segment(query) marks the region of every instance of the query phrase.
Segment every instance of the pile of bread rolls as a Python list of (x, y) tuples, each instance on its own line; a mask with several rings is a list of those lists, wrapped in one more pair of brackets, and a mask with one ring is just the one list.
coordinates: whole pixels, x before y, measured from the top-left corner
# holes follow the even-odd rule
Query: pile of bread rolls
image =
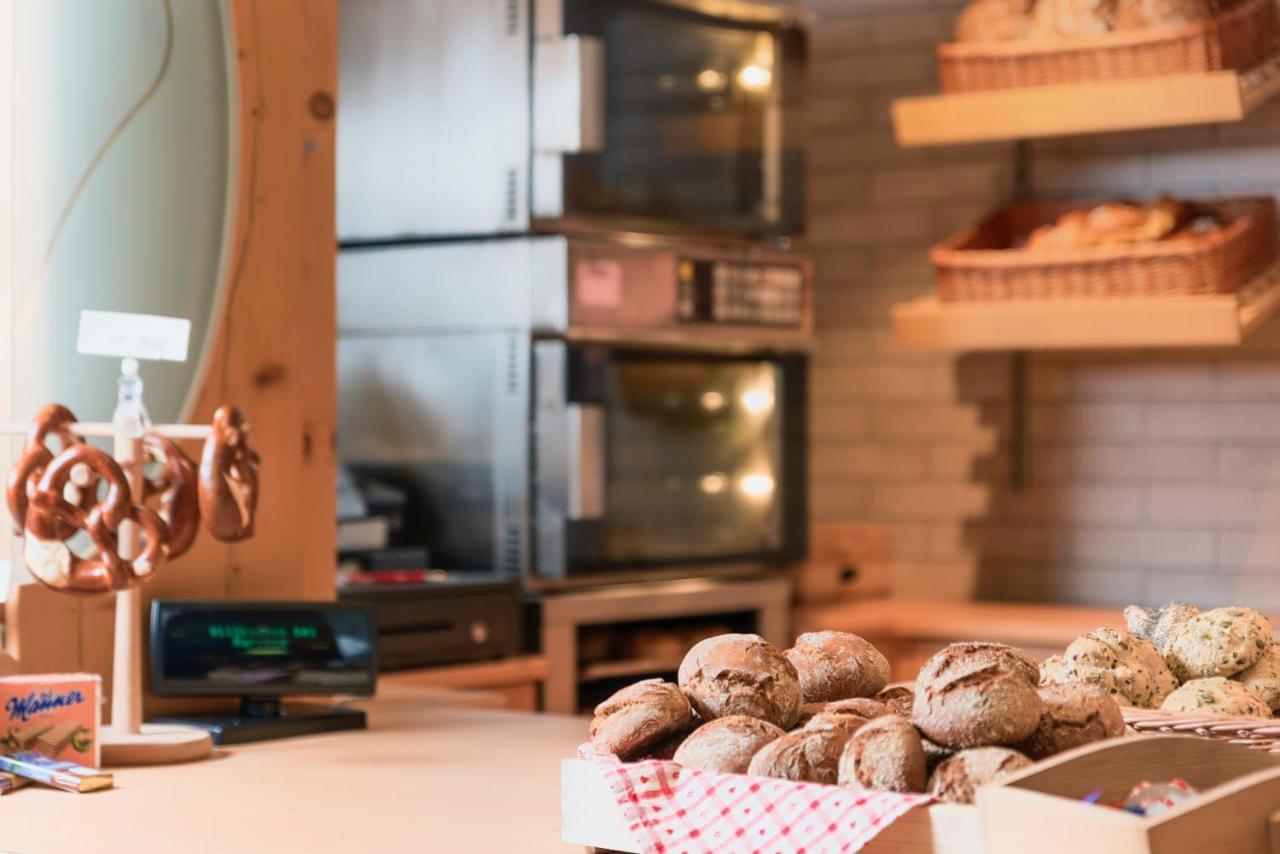
[(1175, 602), (1153, 610), (1130, 605), (1124, 613), (1128, 630), (1098, 629), (1072, 641), (1062, 656), (1053, 656), (1042, 664), (1042, 681), (1048, 684), (1086, 684), (1100, 687), (1123, 705), (1179, 712), (1270, 718), (1280, 706), (1280, 648), (1273, 640), (1271, 623), (1258, 611), (1245, 607), (1223, 607), (1201, 613), (1193, 604)]
[(1217, 11), (1217, 0), (972, 0), (962, 13), (956, 25), (956, 39), (963, 42), (987, 42), (1029, 39), (1066, 39), (1145, 29), (1175, 27), (1212, 18)]
[(1053, 223), (1041, 226), (1030, 233), (1020, 245), (1023, 249), (1046, 250), (1125, 245), (1184, 239), (1209, 233), (1221, 228), (1217, 218), (1208, 214), (1194, 215), (1188, 206), (1171, 198), (1163, 197), (1148, 203), (1112, 202), (1066, 212)]
[(785, 653), (756, 635), (728, 634), (706, 639), (690, 649), (679, 668), (678, 685), (652, 679), (624, 688), (596, 708), (589, 735), (595, 748), (629, 761), (648, 757), (668, 759), (689, 768), (897, 792), (930, 792), (942, 800), (970, 804), (976, 788), (1062, 750), (1124, 734), (1119, 705), (1094, 683), (1041, 686), (1038, 664), (1019, 649), (992, 643), (953, 644), (933, 656), (921, 670), (914, 688), (887, 687), (890, 671), (888, 660), (867, 640), (849, 633), (819, 632), (801, 635)]

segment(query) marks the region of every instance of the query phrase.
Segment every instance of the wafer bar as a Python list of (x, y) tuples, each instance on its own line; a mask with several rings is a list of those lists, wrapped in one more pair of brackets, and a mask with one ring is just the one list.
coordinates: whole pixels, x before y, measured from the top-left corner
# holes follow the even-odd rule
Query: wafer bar
[(67, 719), (61, 721), (47, 729), (36, 738), (34, 745), (28, 746), (51, 757), (57, 757), (70, 743), (76, 732), (82, 728), (78, 720)]
[(23, 752), (5, 755), (0, 753), (0, 771), (6, 771), (64, 791), (84, 793), (113, 787), (113, 774), (64, 761), (57, 761), (41, 753)]
[(32, 748), (40, 736), (53, 727), (53, 723), (49, 721), (38, 721), (21, 728), (14, 733), (14, 738), (19, 748), (25, 750)]

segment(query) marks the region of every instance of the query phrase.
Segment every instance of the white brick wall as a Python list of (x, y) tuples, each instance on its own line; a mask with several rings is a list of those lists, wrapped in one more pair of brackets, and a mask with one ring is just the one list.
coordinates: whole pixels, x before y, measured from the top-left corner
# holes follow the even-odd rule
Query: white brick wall
[[(1280, 609), (1280, 325), (1240, 350), (1032, 353), (1027, 362), (1023, 489), (1011, 486), (1010, 357), (1000, 354), (945, 356), (900, 353), (893, 345), (887, 315), (891, 304), (932, 289), (928, 246), (1008, 198), (1013, 184), (1012, 146), (1005, 144), (903, 151), (893, 144), (888, 108), (892, 98), (936, 90), (933, 44), (946, 35), (962, 0), (807, 0), (817, 17), (811, 44), (810, 247), (817, 269), (818, 344), (813, 361), (813, 510), (816, 519), (884, 523), (893, 534), (897, 591), (908, 595), (961, 595), (1111, 604), (1185, 597), (1206, 604), (1237, 602)], [(1280, 192), (1280, 103), (1273, 103), (1242, 124), (1047, 140), (1031, 145), (1031, 179), (1037, 196), (1057, 198)]]

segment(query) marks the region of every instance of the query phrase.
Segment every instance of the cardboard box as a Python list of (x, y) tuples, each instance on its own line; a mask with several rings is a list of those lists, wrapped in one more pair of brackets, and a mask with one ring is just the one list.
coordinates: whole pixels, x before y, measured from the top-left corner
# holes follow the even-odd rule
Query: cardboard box
[(99, 732), (101, 724), (101, 677), (95, 674), (72, 673), (68, 674), (30, 674), (0, 678), (0, 746), (6, 753), (37, 752), (52, 758), (98, 768), (101, 763)]

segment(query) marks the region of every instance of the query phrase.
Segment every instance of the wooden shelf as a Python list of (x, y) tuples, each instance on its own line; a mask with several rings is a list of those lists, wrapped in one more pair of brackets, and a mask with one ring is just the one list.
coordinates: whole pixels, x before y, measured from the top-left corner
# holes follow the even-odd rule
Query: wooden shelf
[(893, 101), (892, 108), (897, 144), (907, 147), (1010, 140), (1239, 121), (1280, 92), (1280, 52), (1245, 72), (1228, 71), (1168, 75), (1153, 77), (904, 98)]
[(649, 657), (595, 663), (583, 666), (580, 670), (579, 677), (581, 681), (586, 681), (670, 672), (675, 672), (679, 667), (681, 659)]
[(1108, 298), (943, 303), (932, 295), (893, 307), (893, 324), (896, 341), (902, 348), (919, 350), (980, 351), (1052, 349), (1091, 349), (1146, 347), (1194, 347), (1239, 345), (1280, 308), (1280, 263), (1236, 295), (1194, 297)]

